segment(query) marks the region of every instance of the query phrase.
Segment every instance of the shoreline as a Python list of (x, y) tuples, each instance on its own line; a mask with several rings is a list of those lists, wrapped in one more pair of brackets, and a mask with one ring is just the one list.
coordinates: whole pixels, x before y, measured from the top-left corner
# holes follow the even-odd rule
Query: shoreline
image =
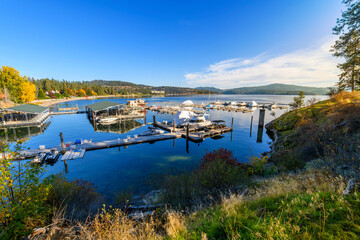
[(120, 98), (129, 97), (138, 97), (136, 96), (142, 97), (147, 95), (107, 95), (102, 95), (100, 96), (94, 96), (82, 97), (78, 97), (62, 99), (48, 99), (33, 101), (30, 103), (34, 104), (47, 107), (58, 103), (68, 102), (72, 101), (81, 100), (102, 99), (111, 98), (122, 97)]
[(29, 103), (32, 104), (36, 104), (36, 105), (48, 107), (55, 104), (60, 103), (73, 101), (80, 100), (102, 99), (113, 98), (133, 98), (152, 97), (172, 97), (187, 96), (202, 95), (204, 94), (184, 95), (181, 94), (177, 95), (147, 95), (145, 94), (141, 95), (137, 95), (134, 94), (130, 95), (109, 95), (93, 96), (81, 97), (77, 97), (62, 99), (50, 99), (36, 100)]

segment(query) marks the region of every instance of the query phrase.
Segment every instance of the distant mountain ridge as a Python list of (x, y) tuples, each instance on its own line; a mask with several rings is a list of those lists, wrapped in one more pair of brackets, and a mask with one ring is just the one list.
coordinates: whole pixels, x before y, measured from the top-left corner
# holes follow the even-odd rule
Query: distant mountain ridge
[(216, 93), (227, 94), (267, 94), (282, 95), (280, 94), (287, 95), (296, 95), (302, 91), (306, 95), (324, 95), (329, 94), (330, 88), (309, 87), (303, 86), (274, 83), (275, 84), (264, 85), (266, 86), (245, 87), (229, 89), (220, 89), (212, 87), (202, 87), (194, 88), (198, 90), (209, 91)]

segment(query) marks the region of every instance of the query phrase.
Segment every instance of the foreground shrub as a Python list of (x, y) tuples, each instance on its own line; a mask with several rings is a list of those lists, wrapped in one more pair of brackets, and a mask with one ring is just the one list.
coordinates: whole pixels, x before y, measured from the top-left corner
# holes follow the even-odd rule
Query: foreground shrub
[(76, 179), (72, 181), (67, 180), (64, 174), (56, 174), (48, 177), (45, 181), (52, 186), (49, 196), (48, 202), (54, 206), (57, 209), (65, 208), (64, 217), (70, 220), (84, 220), (92, 213), (96, 212), (101, 206), (102, 199), (100, 195), (96, 191), (95, 185), (85, 180)]
[[(0, 239), (17, 239), (31, 232), (33, 228), (46, 224), (50, 219), (51, 213), (52, 215), (51, 207), (47, 202), (48, 197), (51, 186), (39, 179), (39, 175), (44, 171), (41, 167), (32, 165), (11, 159), (2, 158), (0, 161)], [(16, 156), (18, 151), (21, 149), (20, 144), (16, 146), (16, 152), (12, 152), (6, 143), (2, 143), (2, 153), (7, 154), (12, 154), (12, 156)]]
[(221, 148), (206, 154), (201, 161), (199, 168), (189, 173), (185, 173), (177, 175), (165, 175), (161, 182), (161, 186), (165, 191), (163, 195), (165, 201), (173, 206), (181, 206), (190, 204), (197, 199), (203, 199), (210, 195), (215, 199), (222, 191), (230, 191), (236, 188), (247, 180), (248, 174), (247, 170), (248, 166), (237, 161), (234, 157), (231, 151)]

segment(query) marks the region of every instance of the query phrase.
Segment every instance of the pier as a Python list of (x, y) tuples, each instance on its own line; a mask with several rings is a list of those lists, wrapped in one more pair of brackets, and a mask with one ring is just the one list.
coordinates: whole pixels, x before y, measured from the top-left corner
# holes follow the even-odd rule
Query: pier
[[(181, 137), (181, 135), (172, 133), (167, 133), (165, 134), (154, 135), (148, 136), (135, 136), (131, 138), (120, 139), (120, 138), (109, 140), (95, 142), (91, 142), (79, 144), (74, 144), (64, 148), (65, 151), (69, 151), (77, 149), (78, 150), (82, 150), (88, 151), (109, 148), (118, 147), (138, 144), (145, 143), (151, 143), (153, 142), (179, 138)], [(61, 144), (60, 146), (53, 147), (40, 149), (34, 149), (24, 150), (20, 151), (19, 157), (26, 158), (31, 158), (42, 152), (48, 153), (54, 149), (58, 151), (63, 151)]]
[[(154, 121), (154, 125), (168, 132), (163, 134), (144, 136), (140, 136), (136, 135), (122, 139), (119, 138), (115, 139), (102, 141), (81, 143), (82, 144), (71, 144), (66, 147), (63, 143), (58, 146), (54, 147), (37, 149), (32, 149), (20, 151), (19, 158), (31, 158), (42, 152), (48, 153), (54, 150), (65, 153), (69, 151), (78, 150), (90, 151), (93, 150), (109, 148), (125, 146), (138, 144), (145, 143), (153, 143), (158, 141), (162, 141), (172, 139), (181, 138), (185, 138), (187, 142), (187, 151), (188, 149), (188, 140), (197, 143), (202, 142), (204, 138), (218, 135), (232, 131), (232, 127), (225, 127), (214, 129), (209, 129), (201, 130), (193, 128), (175, 128), (172, 126), (162, 123)], [(61, 138), (62, 140), (62, 134), (60, 134)]]
[(179, 135), (184, 138), (188, 138), (190, 141), (195, 142), (199, 142), (203, 141), (204, 138), (218, 135), (232, 131), (232, 127), (226, 127), (214, 129), (199, 130), (194, 128), (189, 128), (188, 132), (186, 128), (175, 128), (175, 130), (174, 131), (174, 127), (163, 123), (158, 122), (154, 122), (154, 125), (166, 131)]

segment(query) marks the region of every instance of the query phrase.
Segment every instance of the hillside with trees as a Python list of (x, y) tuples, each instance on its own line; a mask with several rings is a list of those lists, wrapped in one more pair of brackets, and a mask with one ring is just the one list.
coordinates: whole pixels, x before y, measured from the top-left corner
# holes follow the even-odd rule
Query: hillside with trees
[(302, 92), (306, 95), (325, 95), (329, 93), (330, 89), (328, 88), (323, 88), (311, 87), (292, 85), (276, 83), (272, 84), (262, 86), (246, 87), (228, 89), (219, 89), (211, 87), (200, 87), (195, 89), (207, 91), (206, 90), (218, 93), (225, 94), (267, 94), (290, 95), (296, 95)]
[(75, 96), (83, 96), (106, 95), (130, 95), (135, 94), (150, 95), (152, 91), (165, 91), (165, 95), (181, 95), (202, 94), (209, 92), (190, 88), (174, 87), (166, 86), (156, 87), (144, 85), (121, 81), (114, 81), (98, 80), (77, 82), (73, 81), (59, 80), (51, 79), (47, 78), (43, 79), (38, 79), (30, 78), (31, 82), (35, 85), (38, 90), (38, 95), (36, 96), (40, 99), (44, 99), (44, 95), (49, 97), (56, 98)]

